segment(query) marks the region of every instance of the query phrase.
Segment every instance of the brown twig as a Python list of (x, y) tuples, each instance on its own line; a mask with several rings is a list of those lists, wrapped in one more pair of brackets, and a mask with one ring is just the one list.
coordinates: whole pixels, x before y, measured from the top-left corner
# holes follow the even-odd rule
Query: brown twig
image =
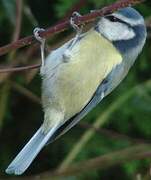
[[(91, 171), (99, 169), (104, 169), (112, 166), (121, 164), (125, 162), (130, 162), (128, 161), (136, 160), (147, 159), (151, 157), (151, 146), (149, 145), (144, 144), (140, 145), (137, 145), (113, 152), (94, 158), (89, 159), (82, 162), (73, 164), (63, 170), (59, 171), (56, 171), (58, 170), (52, 172), (50, 171), (42, 173), (37, 175), (17, 178), (10, 178), (10, 180), (44, 180), (55, 179), (63, 177), (72, 176), (72, 175), (76, 176), (78, 174), (82, 174), (82, 173)], [(4, 178), (0, 179), (2, 180), (3, 179), (4, 180)]]
[[(40, 63), (36, 63), (36, 64), (24, 66), (12, 67), (12, 66), (10, 67), (6, 65), (6, 67), (1, 67), (0, 69), (0, 73), (18, 72), (23, 71), (27, 71), (27, 70), (39, 68), (41, 64)], [(74, 33), (72, 33), (66, 37), (61, 40), (63, 41), (60, 41), (52, 45), (50, 45), (52, 46), (45, 51), (48, 51), (48, 53), (55, 49), (59, 47), (70, 39), (72, 38)], [(37, 45), (39, 44), (37, 43), (38, 44), (33, 44), (35, 45), (31, 47), (33, 48), (28, 49), (28, 51), (26, 51), (26, 59), (31, 59), (32, 54), (36, 52), (33, 51), (36, 51), (38, 47)]]
[(111, 130), (109, 130), (105, 128), (97, 128), (90, 124), (85, 122), (81, 122), (77, 125), (80, 127), (87, 129), (92, 129), (94, 130), (101, 135), (102, 135), (115, 139), (129, 141), (136, 144), (148, 144), (146, 143), (150, 144), (151, 142), (150, 140), (142, 139), (138, 138), (134, 138), (129, 136), (125, 134), (122, 134), (118, 132)]
[[(8, 99), (9, 99), (10, 87), (7, 81), (5, 81), (5, 82), (1, 88), (0, 97), (0, 111), (1, 109), (0, 114), (0, 127), (2, 127), (2, 125), (4, 118), (6, 114)], [(22, 7), (23, 3), (22, 0), (16, 0), (16, 21), (14, 26), (14, 28), (15, 26), (14, 31), (12, 35), (12, 42), (17, 41), (18, 37), (19, 38), (21, 26), (22, 16)], [(12, 51), (9, 55), (7, 60), (12, 64), (13, 63), (12, 60), (15, 56), (15, 52), (17, 51)], [(11, 73), (8, 73), (10, 74), (6, 74), (8, 75), (4, 77), (4, 79), (8, 79), (8, 77), (9, 77)]]
[(9, 83), (12, 87), (12, 88), (16, 90), (25, 96), (30, 99), (34, 102), (40, 105), (41, 105), (41, 99), (36, 95), (29, 90), (17, 83), (13, 81), (8, 80), (10, 81), (8, 81)]
[(32, 69), (41, 67), (40, 66), (40, 64), (32, 64), (34, 65), (30, 65), (21, 67), (12, 67), (0, 69), (0, 73), (14, 72), (22, 71)]
[[(121, 0), (117, 2), (100, 10), (90, 13), (84, 16), (78, 17), (76, 21), (77, 24), (80, 24), (84, 22), (88, 22), (93, 20), (94, 19), (98, 16), (102, 16), (104, 15), (112, 12), (119, 9), (120, 8), (125, 7), (129, 5), (133, 5), (141, 2), (144, 0)], [(8, 45), (4, 46), (0, 48), (0, 55), (2, 55), (6, 53), (10, 50), (19, 48), (30, 44), (34, 42), (35, 40), (33, 36), (28, 36), (28, 37), (21, 39), (15, 42)], [(69, 24), (69, 20), (67, 20), (62, 22), (53, 27), (48, 28), (46, 31), (40, 33), (41, 36), (44, 37), (50, 36), (54, 34), (58, 33), (62, 31), (66, 28), (67, 28)], [(40, 64), (32, 64), (34, 65), (30, 65), (21, 67), (10, 67), (2, 69), (0, 69), (0, 73), (15, 72), (17, 72), (32, 69), (40, 67)], [(80, 3), (84, 4), (85, 0), (84, 0)], [(78, 5), (79, 7), (79, 4)]]
[[(15, 27), (14, 30), (14, 31), (12, 35), (12, 43), (10, 44), (16, 43), (14, 42), (18, 41), (20, 34), (21, 29), (22, 15), (23, 1), (21, 0), (16, 0), (16, 19), (14, 27)], [(11, 65), (13, 65), (16, 63), (13, 61), (12, 60), (15, 54), (15, 51), (11, 51), (11, 52), (8, 57), (8, 60)], [(13, 72), (10, 70), (8, 71), (6, 72)], [(6, 69), (11, 69), (11, 67), (7, 68)], [(2, 71), (3, 73), (3, 70), (6, 70), (4, 69), (2, 69)], [(8, 78), (8, 73), (7, 76)]]
[[(126, 7), (131, 5), (131, 6), (142, 2), (143, 0), (120, 0), (113, 4), (105, 7), (103, 9), (95, 11), (91, 13), (87, 14), (83, 16), (78, 17), (75, 19), (75, 23), (79, 25), (80, 24), (88, 22), (93, 21), (96, 17), (105, 15), (114, 11), (118, 10), (118, 9)], [(20, 48), (31, 44), (36, 41), (33, 35), (21, 39), (13, 43), (11, 43), (0, 48), (0, 55), (6, 54), (8, 52), (12, 50)], [(41, 37), (46, 37), (44, 38), (50, 37), (53, 35), (63, 31), (69, 27), (70, 25), (69, 20), (67, 20), (65, 21), (60, 23), (56, 25), (51, 27), (44, 31), (39, 33)]]
[[(14, 67), (2, 68), (0, 69), (0, 73), (16, 72), (33, 69), (41, 67), (40, 66), (40, 64), (32, 64), (34, 65), (30, 65), (19, 67)], [(85, 5), (86, 1), (87, 0), (82, 0), (80, 1), (75, 4), (74, 5), (70, 10), (71, 11), (68, 11), (64, 18), (64, 20), (68, 18), (72, 13), (74, 11), (78, 11), (81, 7)], [(19, 17), (17, 21), (16, 19), (17, 22), (21, 19)], [(21, 1), (19, 0), (19, 4)], [(19, 8), (18, 11), (20, 10)], [(18, 23), (15, 24), (20, 24)], [(37, 45), (36, 48), (37, 50)], [(62, 22), (61, 20), (60, 22)]]
[[(84, 172), (88, 172), (88, 170), (90, 170), (103, 169), (107, 167), (112, 167), (110, 166), (121, 164), (125, 162), (134, 160), (147, 158), (147, 159), (151, 157), (150, 145), (141, 144), (143, 145), (138, 145), (126, 148), (122, 150), (117, 151), (106, 154), (99, 157), (93, 158), (89, 160), (79, 163), (70, 166), (61, 171), (55, 172), (53, 173), (57, 176), (58, 175), (64, 176), (71, 175), (80, 174)], [(51, 176), (46, 176), (49, 177)]]

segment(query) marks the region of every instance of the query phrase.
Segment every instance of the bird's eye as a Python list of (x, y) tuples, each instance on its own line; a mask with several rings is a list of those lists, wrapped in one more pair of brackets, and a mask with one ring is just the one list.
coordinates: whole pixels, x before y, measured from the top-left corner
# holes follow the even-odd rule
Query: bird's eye
[(112, 22), (118, 22), (120, 20), (114, 16), (110, 15), (109, 15), (105, 17)]

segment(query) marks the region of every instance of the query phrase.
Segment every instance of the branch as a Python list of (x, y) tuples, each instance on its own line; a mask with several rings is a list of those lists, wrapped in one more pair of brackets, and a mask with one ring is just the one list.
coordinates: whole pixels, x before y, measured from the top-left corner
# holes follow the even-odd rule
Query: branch
[(17, 91), (25, 96), (34, 102), (40, 105), (41, 105), (41, 99), (36, 95), (29, 90), (17, 83), (13, 81), (9, 80), (8, 81), (8, 82), (14, 90), (18, 90)]
[(0, 73), (15, 72), (24, 71), (26, 70), (38, 68), (40, 67), (40, 64), (32, 64), (34, 65), (30, 65), (21, 67), (11, 67), (5, 68), (1, 69), (3, 68), (0, 69)]
[[(131, 89), (127, 92), (125, 92), (118, 98), (117, 98), (115, 102), (111, 103), (107, 110), (104, 111), (96, 120), (93, 124), (93, 127), (98, 128), (102, 126), (109, 118), (112, 113), (114, 112), (124, 103), (135, 93), (135, 95), (137, 91), (143, 87), (150, 88), (151, 86), (151, 79), (150, 79), (145, 82), (141, 84), (137, 85)], [(67, 156), (60, 165), (58, 169), (59, 170), (61, 171), (69, 166), (73, 161), (79, 153), (81, 150), (87, 143), (92, 137), (94, 135), (95, 131), (93, 129), (89, 129), (82, 135), (79, 141), (75, 144), (74, 145), (72, 149), (68, 154)]]
[[(66, 176), (80, 174), (86, 172), (90, 171), (88, 170), (94, 171), (92, 170), (102, 169), (116, 165), (122, 164), (123, 163), (129, 161), (147, 158), (151, 157), (151, 149), (150, 151), (151, 145), (143, 144), (142, 145), (138, 145), (126, 148), (125, 149), (109, 153), (95, 158), (90, 159), (80, 163), (77, 163), (68, 167), (61, 171), (58, 171), (54, 172), (54, 177), (61, 176)], [(43, 177), (40, 179), (44, 179), (46, 180), (45, 177), (48, 179), (51, 177), (52, 177), (50, 173), (46, 174), (42, 174), (46, 176), (39, 176), (39, 177)]]
[[(147, 159), (151, 157), (151, 145), (145, 144), (141, 144), (143, 145), (138, 145), (126, 148), (122, 150), (120, 150), (103, 155), (99, 156), (95, 158), (92, 158), (88, 160), (86, 160), (80, 163), (76, 163), (65, 169), (60, 171), (52, 171), (54, 172), (49, 171), (39, 174), (32, 176), (21, 177), (13, 178), (8, 178), (11, 180), (42, 180), (59, 179), (62, 177), (72, 176), (72, 175), (76, 176), (76, 175), (95, 170), (100, 169), (104, 169), (112, 166), (121, 164), (125, 162), (129, 162), (133, 160), (136, 160)], [(1, 178), (1, 180), (6, 180), (6, 178)]]
[[(75, 19), (75, 23), (78, 25), (92, 21), (96, 18), (96, 17), (105, 15), (113, 12), (121, 8), (123, 8), (129, 6), (131, 6), (142, 2), (145, 0), (120, 0), (113, 4), (105, 7), (103, 9), (95, 11), (91, 13), (87, 14), (83, 16), (78, 17)], [(17, 41), (4, 46), (0, 48), (0, 55), (2, 55), (8, 53), (9, 51), (17, 49), (31, 44), (35, 42), (37, 42), (36, 41), (33, 35), (21, 39)], [(70, 27), (70, 25), (69, 20), (66, 20), (66, 21), (59, 23), (56, 25), (51, 27), (44, 31), (39, 33), (41, 37), (46, 37), (44, 38), (50, 37), (53, 35), (63, 31), (68, 28)]]
[(122, 134), (118, 132), (104, 128), (100, 128), (100, 127), (97, 128), (95, 127), (91, 124), (84, 122), (80, 122), (78, 125), (79, 127), (87, 129), (91, 129), (97, 132), (98, 134), (106, 136), (113, 139), (120, 140), (128, 141), (132, 143), (139, 144), (145, 144), (149, 143), (147, 144), (151, 143), (151, 141), (149, 140), (138, 138), (131, 137), (125, 134)]

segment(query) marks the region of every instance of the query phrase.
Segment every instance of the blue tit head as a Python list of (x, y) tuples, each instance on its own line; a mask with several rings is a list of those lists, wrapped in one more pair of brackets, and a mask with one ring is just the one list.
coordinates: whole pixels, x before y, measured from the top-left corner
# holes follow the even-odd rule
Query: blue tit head
[(118, 11), (100, 18), (95, 28), (95, 30), (96, 30), (107, 39), (113, 43), (115, 47), (116, 47), (123, 57), (124, 60), (130, 65), (132, 65), (135, 60), (142, 49), (144, 45), (146, 38), (147, 33), (146, 32), (146, 28), (145, 24), (144, 19), (140, 13), (133, 8), (129, 7), (118, 10)]

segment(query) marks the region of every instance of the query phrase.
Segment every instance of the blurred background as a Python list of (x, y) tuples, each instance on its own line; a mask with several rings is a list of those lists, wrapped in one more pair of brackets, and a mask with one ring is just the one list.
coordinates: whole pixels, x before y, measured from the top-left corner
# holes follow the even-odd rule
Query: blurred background
[[(135, 180), (151, 180), (151, 84), (151, 36), (150, 32), (151, 24), (151, 1), (148, 0), (143, 3), (136, 6), (136, 8), (144, 16), (148, 30), (148, 37), (143, 51), (130, 71), (126, 78), (117, 89), (106, 98), (77, 125), (64, 135), (53, 143), (44, 148), (26, 172), (18, 178), (6, 175), (4, 171), (10, 162), (38, 128), (43, 120), (43, 112), (41, 106), (41, 80), (38, 68), (17, 72), (0, 73), (0, 180), (5, 179), (40, 179), (44, 180), (51, 179), (83, 180), (87, 179), (102, 180)], [(89, 13), (90, 10), (97, 9), (116, 1), (114, 0), (74, 0), (70, 1), (64, 0), (47, 0), (43, 1), (39, 0), (0, 0), (0, 47), (18, 39), (32, 34), (33, 30), (36, 26), (47, 28), (67, 18), (69, 18), (73, 11), (77, 11), (83, 14)], [(36, 64), (40, 63), (40, 57), (39, 44), (34, 44), (10, 52), (0, 57), (0, 68), (16, 67)], [(58, 47), (74, 35), (72, 28), (52, 37), (47, 39), (47, 52)]]

